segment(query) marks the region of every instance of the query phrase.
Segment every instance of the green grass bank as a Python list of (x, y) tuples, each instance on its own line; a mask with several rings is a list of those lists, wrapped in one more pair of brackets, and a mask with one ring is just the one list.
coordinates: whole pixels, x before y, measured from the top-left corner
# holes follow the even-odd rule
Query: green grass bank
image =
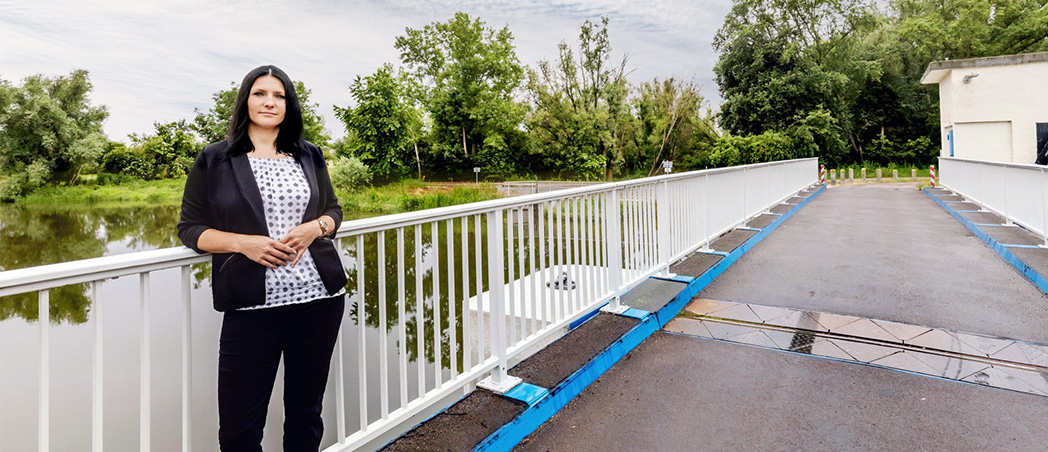
[[(385, 185), (351, 190), (336, 190), (346, 220), (406, 212), (494, 199), (499, 197), (495, 185), (451, 184), (428, 184), (415, 180), (406, 180)], [(41, 209), (146, 207), (150, 206), (179, 205), (182, 197), (185, 178), (150, 181), (135, 181), (114, 185), (97, 185), (93, 184), (45, 187), (17, 201), (15, 205), (23, 208)]]

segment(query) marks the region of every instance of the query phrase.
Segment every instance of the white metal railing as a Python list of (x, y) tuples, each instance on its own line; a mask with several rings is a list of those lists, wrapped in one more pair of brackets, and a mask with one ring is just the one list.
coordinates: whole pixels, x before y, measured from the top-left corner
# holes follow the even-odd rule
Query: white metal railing
[[(344, 222), (335, 239), (349, 274), (347, 305), (358, 326), (354, 337), (346, 337), (343, 327), (334, 352), (329, 390), (335, 398), (324, 411), (335, 410), (335, 442), (326, 451), (353, 450), (378, 439), (446, 397), (486, 377), (496, 386), (508, 382), (508, 364), (533, 346), (564, 332), (566, 326), (605, 303), (618, 309), (618, 295), (650, 275), (667, 271), (670, 264), (817, 181), (817, 159), (802, 159), (670, 175)], [(150, 450), (152, 414), (170, 406), (151, 403), (150, 353), (154, 339), (150, 333), (151, 311), (150, 273), (180, 267), (182, 450), (191, 450), (192, 350), (191, 298), (192, 265), (210, 261), (186, 248), (171, 248), (0, 272), (0, 296), (38, 293), (40, 338), (39, 451), (50, 449), (49, 290), (69, 284), (89, 283), (95, 323), (92, 377), (92, 442), (94, 451), (103, 450), (103, 405), (105, 401), (102, 336), (103, 281), (122, 276), (138, 276), (140, 292), (140, 450)], [(347, 362), (346, 340), (356, 344), (356, 362)]]
[(951, 190), (978, 204), (984, 209), (1004, 217), (1007, 224), (1017, 224), (1044, 237), (1046, 247), (1048, 244), (1048, 176), (1046, 167), (1038, 165), (982, 161), (956, 158), (939, 157), (939, 174), (942, 186)]

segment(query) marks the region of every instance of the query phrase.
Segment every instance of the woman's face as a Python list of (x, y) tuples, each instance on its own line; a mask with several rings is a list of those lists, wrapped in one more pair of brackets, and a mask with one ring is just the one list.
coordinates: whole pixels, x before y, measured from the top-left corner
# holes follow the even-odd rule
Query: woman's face
[(266, 75), (256, 79), (251, 88), (247, 103), (250, 121), (255, 125), (264, 128), (277, 128), (283, 122), (286, 107), (285, 94), (283, 84), (277, 77)]

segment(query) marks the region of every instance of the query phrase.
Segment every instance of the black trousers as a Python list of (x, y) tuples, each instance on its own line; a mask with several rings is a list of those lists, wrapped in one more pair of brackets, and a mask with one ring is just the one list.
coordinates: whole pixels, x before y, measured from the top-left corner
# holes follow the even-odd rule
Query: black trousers
[(219, 443), (222, 451), (260, 451), (268, 407), (280, 358), (284, 358), (284, 452), (317, 451), (323, 434), (322, 402), (329, 371), (332, 353), (344, 311), (344, 295), (306, 303), (254, 310), (225, 312), (220, 336), (218, 392), (219, 412)]

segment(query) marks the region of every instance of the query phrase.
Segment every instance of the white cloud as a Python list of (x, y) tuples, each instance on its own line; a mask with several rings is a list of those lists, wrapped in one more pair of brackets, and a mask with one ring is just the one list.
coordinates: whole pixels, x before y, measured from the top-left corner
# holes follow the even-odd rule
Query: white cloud
[(706, 3), (677, 0), (648, 0), (643, 2), (620, 0), (521, 0), (432, 0), (265, 2), (247, 0), (156, 2), (98, 0), (60, 0), (36, 2), (0, 2), (0, 77), (16, 83), (31, 74), (63, 75), (76, 68), (88, 69), (95, 88), (91, 100), (111, 109), (105, 128), (111, 139), (123, 139), (127, 134), (151, 132), (153, 122), (194, 117), (193, 108), (205, 110), (211, 106), (211, 94), (239, 81), (245, 72), (261, 64), (276, 64), (310, 88), (331, 130), (340, 135), (343, 130), (331, 111), (332, 105), (346, 106), (351, 103), (347, 88), (356, 76), (368, 75), (384, 63), (399, 60), (392, 43), (407, 27), (419, 28), (431, 22), (447, 20), (455, 11), (464, 11), (494, 27), (508, 26), (514, 37), (521, 63), (529, 65), (555, 56), (558, 42), (575, 43), (581, 22), (609, 16), (611, 41), (617, 55), (629, 52), (633, 83), (668, 76), (697, 80), (708, 98), (717, 96), (711, 67), (716, 60), (709, 43), (731, 4), (725, 0), (711, 0)]

